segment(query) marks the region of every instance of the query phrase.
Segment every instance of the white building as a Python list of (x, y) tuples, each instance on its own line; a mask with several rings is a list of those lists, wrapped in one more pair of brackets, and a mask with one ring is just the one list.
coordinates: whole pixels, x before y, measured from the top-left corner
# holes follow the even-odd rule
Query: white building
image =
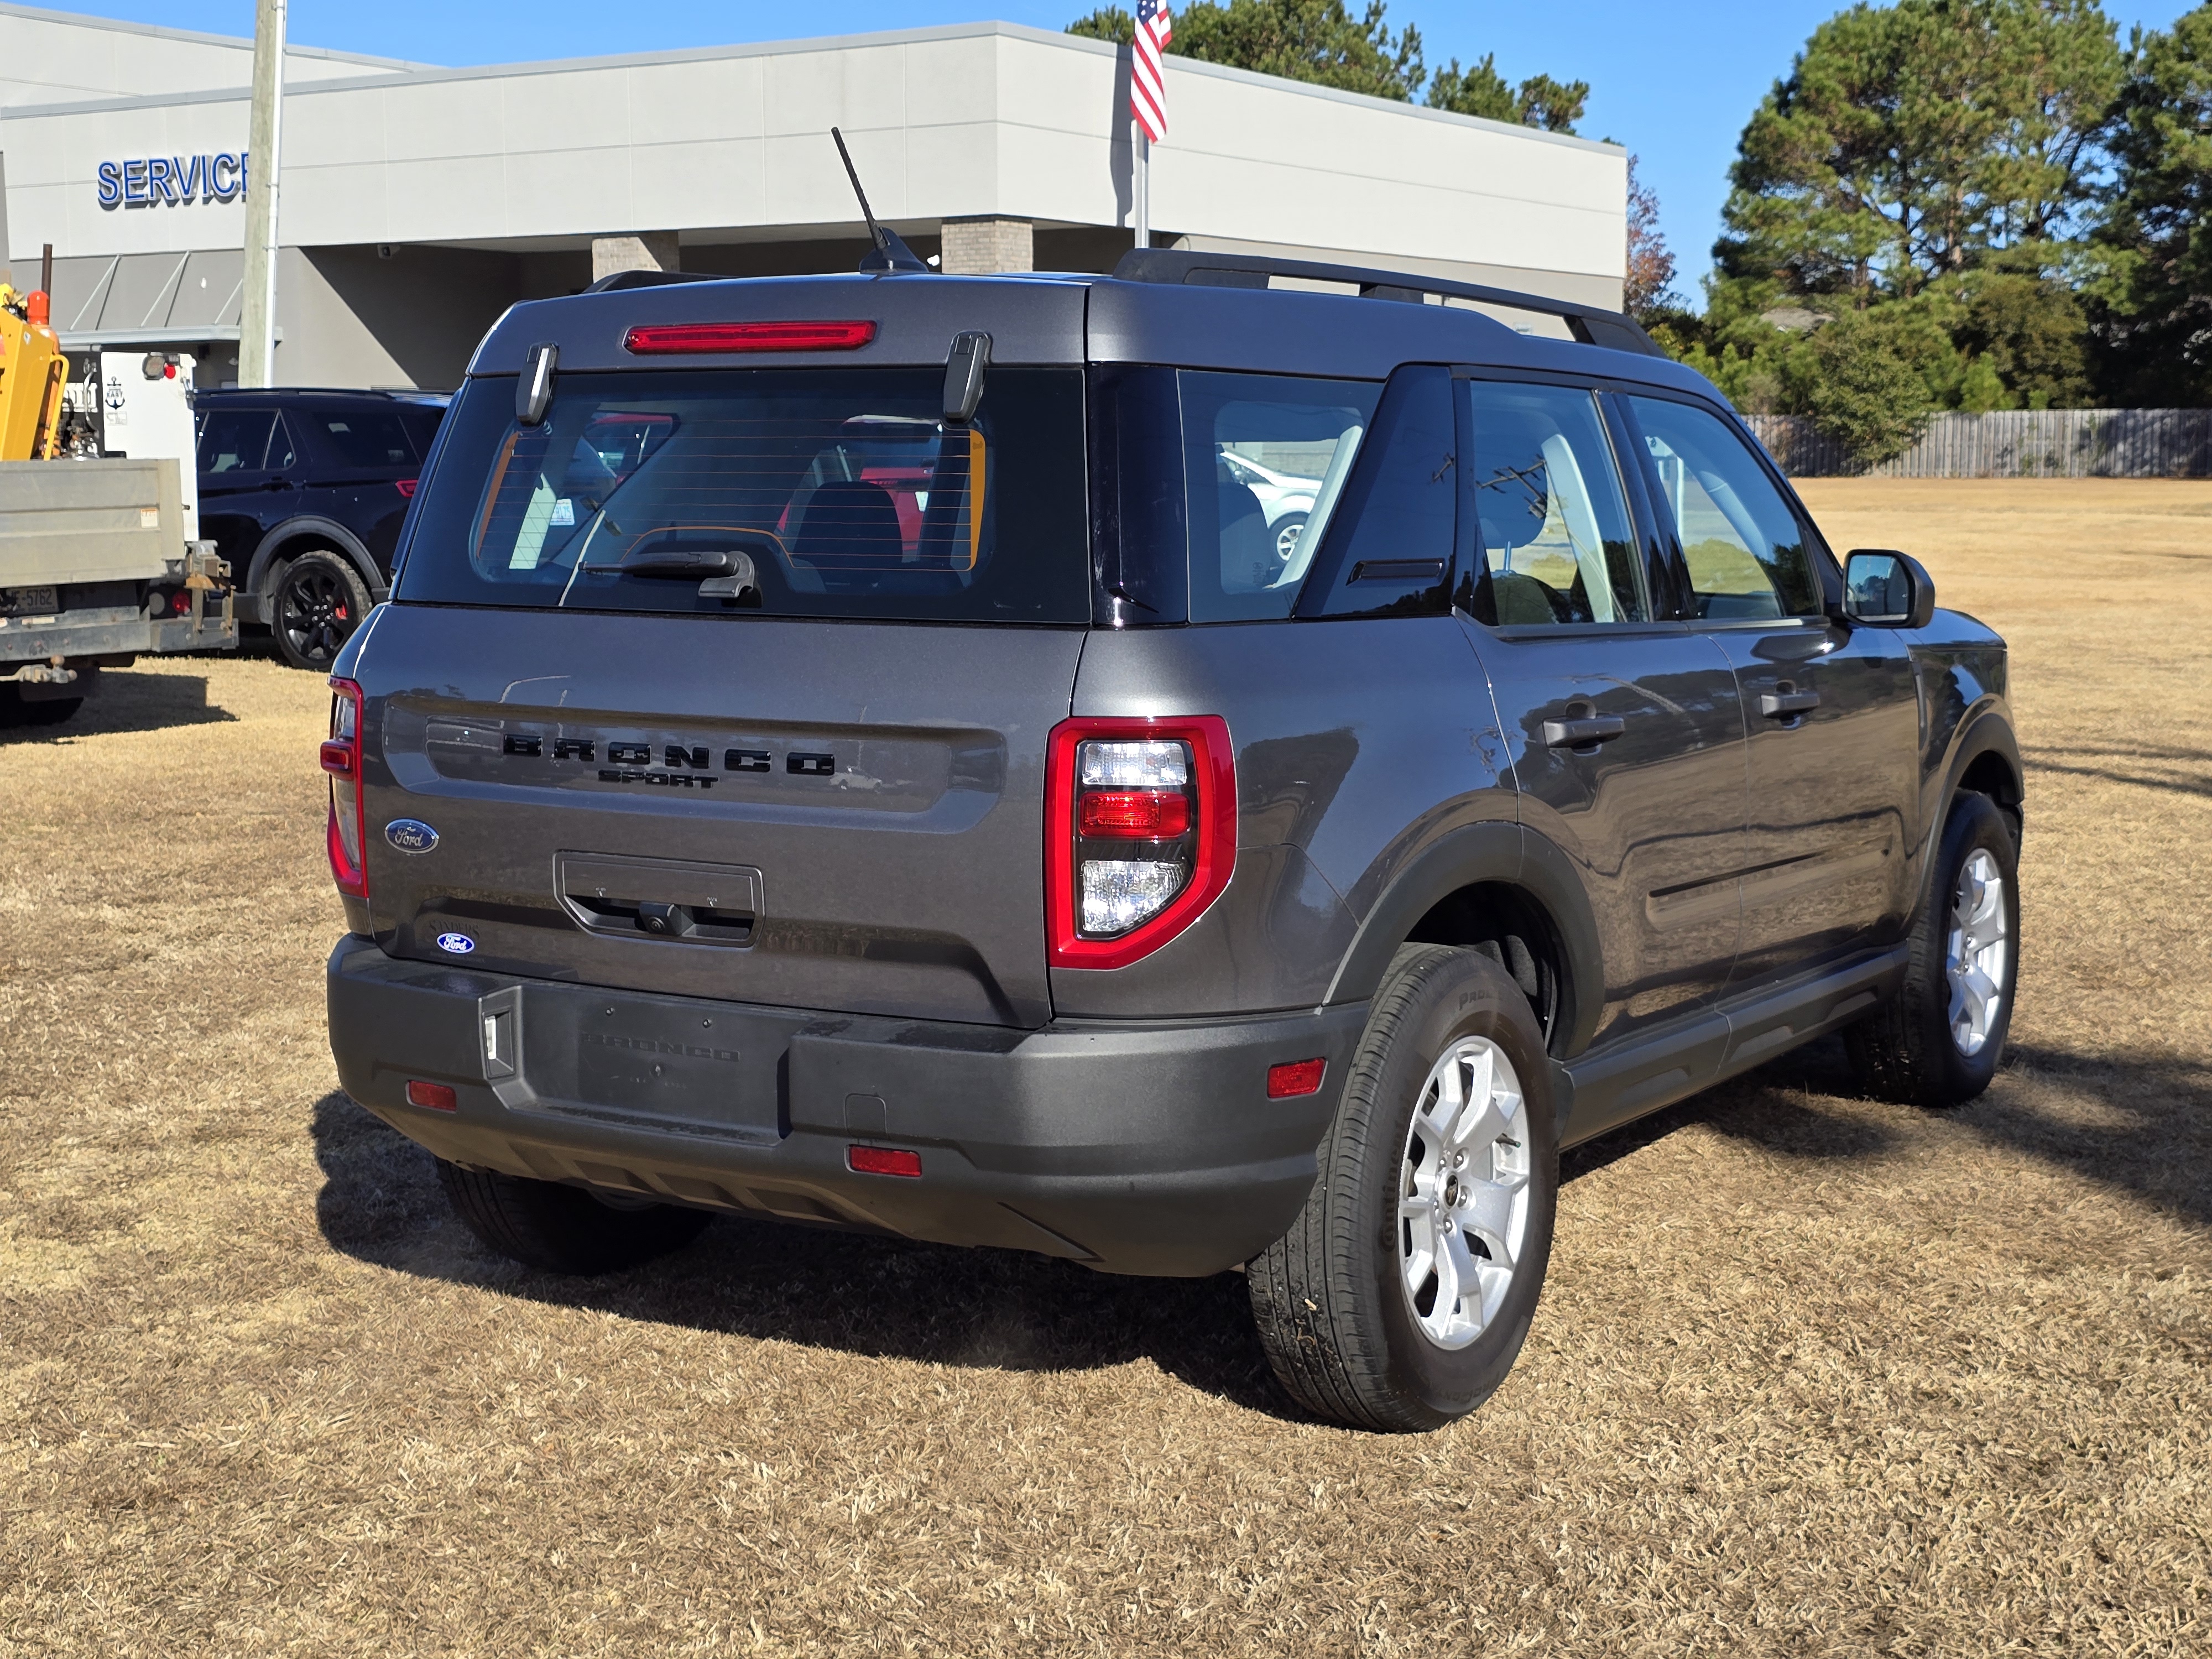
[[(572, 292), (611, 270), (641, 264), (741, 275), (851, 270), (866, 247), (863, 224), (828, 131), (843, 130), (877, 215), (948, 270), (1107, 270), (1132, 245), (1127, 50), (1002, 22), (489, 68), (449, 69), (304, 49), (289, 54), (282, 154), (277, 377), (284, 384), (451, 387), (483, 331), (514, 301)], [(1176, 58), (1169, 59), (1170, 140), (1152, 151), (1154, 244), (1388, 265), (1618, 307), (1625, 274), (1626, 153), (1618, 148)], [(41, 245), (54, 247), (53, 319), (70, 345), (163, 346), (199, 353), (204, 384), (220, 384), (237, 359), (251, 42), (0, 4), (0, 239), (20, 289), (35, 283)]]

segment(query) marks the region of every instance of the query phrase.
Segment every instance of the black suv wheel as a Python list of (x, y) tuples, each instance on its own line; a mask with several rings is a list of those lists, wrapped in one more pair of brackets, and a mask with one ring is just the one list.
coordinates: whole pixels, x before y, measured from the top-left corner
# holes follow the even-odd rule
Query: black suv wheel
[(371, 608), (371, 596), (356, 568), (340, 554), (317, 548), (294, 556), (277, 580), (270, 611), (274, 634), (283, 658), (295, 667), (327, 673), (343, 646)]
[(1416, 945), (1401, 949), (1376, 998), (1331, 1130), (1319, 1150), (1319, 1175), (1304, 1209), (1285, 1237), (1247, 1266), (1249, 1292), (1262, 1341), (1279, 1381), (1310, 1411), (1354, 1426), (1388, 1431), (1431, 1430), (1475, 1410), (1501, 1384), (1527, 1336), (1547, 1265), (1558, 1191), (1556, 1122), (1542, 1036), (1524, 994), (1498, 965), (1475, 951)]
[(2005, 817), (1985, 795), (1960, 794), (1945, 825), (1926, 901), (1912, 927), (1905, 982), (1894, 1000), (1846, 1031), (1846, 1045), (1863, 1087), (1875, 1098), (1929, 1107), (1960, 1105), (1982, 1093), (1994, 1077), (2008, 1031), (2017, 980), (2020, 927), (2016, 845)]

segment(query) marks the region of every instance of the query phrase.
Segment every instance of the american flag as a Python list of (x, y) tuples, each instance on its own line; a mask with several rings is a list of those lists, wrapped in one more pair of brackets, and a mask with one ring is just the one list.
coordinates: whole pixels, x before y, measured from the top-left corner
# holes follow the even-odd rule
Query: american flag
[(1167, 129), (1162, 55), (1171, 39), (1171, 13), (1168, 0), (1138, 0), (1135, 15), (1134, 46), (1131, 84), (1131, 112), (1152, 142), (1163, 142)]

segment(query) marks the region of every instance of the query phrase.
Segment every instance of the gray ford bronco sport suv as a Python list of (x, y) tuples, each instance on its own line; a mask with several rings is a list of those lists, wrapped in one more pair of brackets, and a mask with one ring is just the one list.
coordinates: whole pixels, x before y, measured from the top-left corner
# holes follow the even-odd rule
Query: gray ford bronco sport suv
[[(327, 964), (330, 1037), (346, 1091), (434, 1154), (457, 1212), (489, 1247), (554, 1272), (606, 1271), (682, 1246), (717, 1212), (1048, 1255), (1120, 1274), (1246, 1273), (1261, 1336), (1285, 1389), (1315, 1413), (1370, 1429), (1425, 1430), (1469, 1413), (1499, 1385), (1525, 1339), (1547, 1266), (1561, 1150), (1838, 1030), (1871, 1092), (1934, 1107), (1976, 1095), (1998, 1063), (2016, 979), (2021, 782), (1998, 636), (1935, 605), (1928, 575), (1900, 553), (1832, 554), (1791, 490), (1707, 381), (1659, 356), (1623, 317), (1411, 275), (1148, 250), (1110, 276), (944, 277), (890, 258), (848, 277), (643, 281), (512, 308), (482, 344), (425, 471), (394, 586), (334, 665), (328, 843), (349, 928)], [(1520, 334), (1468, 301), (1557, 318), (1574, 339)]]

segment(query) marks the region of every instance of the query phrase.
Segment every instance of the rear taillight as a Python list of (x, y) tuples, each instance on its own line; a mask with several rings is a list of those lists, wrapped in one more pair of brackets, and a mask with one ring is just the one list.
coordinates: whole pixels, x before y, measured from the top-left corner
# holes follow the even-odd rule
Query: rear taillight
[(1061, 723), (1051, 735), (1048, 756), (1047, 907), (1050, 963), (1056, 967), (1120, 968), (1150, 953), (1186, 929), (1226, 887), (1233, 867), (1236, 838), (1234, 765), (1226, 722), (1216, 715), (1178, 719), (1076, 719)]
[(328, 683), (332, 694), (329, 738), (321, 745), (320, 765), (329, 776), (328, 854), (334, 879), (341, 894), (364, 899), (368, 896), (365, 860), (365, 802), (362, 771), (362, 690), (356, 683), (333, 677)]
[(394, 481), (394, 487), (402, 496), (411, 500), (416, 493), (419, 479), (416, 478), (406, 478)]

